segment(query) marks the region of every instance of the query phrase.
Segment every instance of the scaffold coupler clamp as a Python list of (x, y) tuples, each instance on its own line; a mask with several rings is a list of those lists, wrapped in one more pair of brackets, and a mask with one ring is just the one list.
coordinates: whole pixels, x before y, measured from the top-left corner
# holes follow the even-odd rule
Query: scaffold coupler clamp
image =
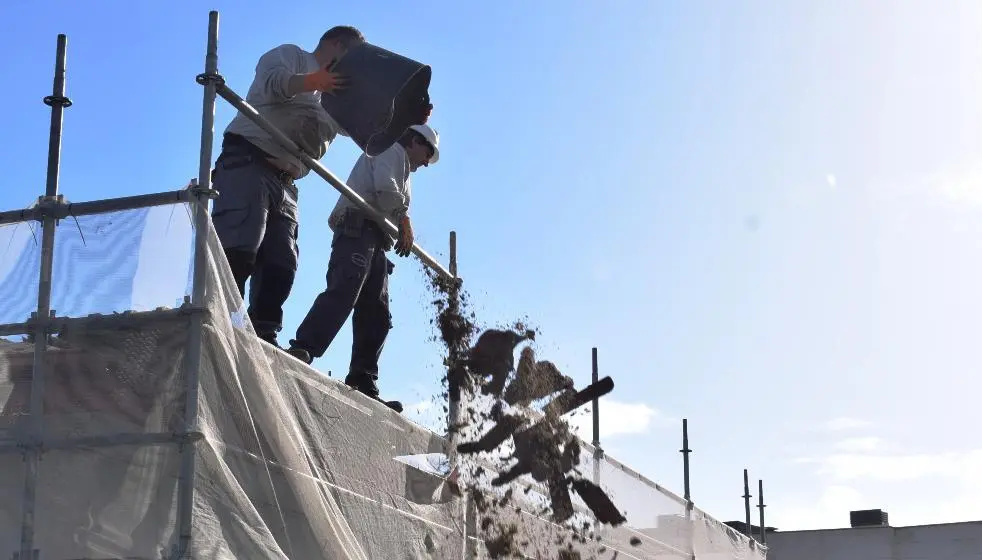
[(594, 447), (594, 460), (602, 460), (605, 456), (605, 452), (601, 445), (600, 441), (594, 441), (590, 444)]
[(214, 83), (216, 89), (220, 86), (225, 86), (225, 79), (219, 72), (211, 73), (206, 72), (196, 75), (196, 82), (201, 85), (206, 86), (210, 83)]
[(38, 197), (37, 207), (40, 217), (50, 217), (54, 218), (57, 226), (58, 221), (67, 217), (71, 214), (69, 210), (70, 205), (65, 203), (64, 195), (59, 194), (52, 196), (42, 196)]
[(72, 106), (72, 101), (66, 96), (59, 96), (51, 95), (43, 97), (43, 103), (48, 106), (51, 107), (59, 106), (63, 108), (67, 108)]
[(199, 186), (198, 179), (195, 178), (190, 181), (187, 188), (195, 198), (201, 199), (199, 198), (215, 199), (219, 196), (220, 192), (212, 188), (203, 188)]

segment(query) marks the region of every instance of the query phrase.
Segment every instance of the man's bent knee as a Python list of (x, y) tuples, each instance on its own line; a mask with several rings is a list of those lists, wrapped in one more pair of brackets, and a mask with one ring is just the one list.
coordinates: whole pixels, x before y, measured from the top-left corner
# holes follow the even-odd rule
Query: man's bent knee
[(371, 260), (371, 255), (359, 249), (354, 250), (342, 247), (335, 247), (332, 251), (327, 278), (327, 292), (350, 293), (355, 299), (360, 292), (371, 270), (370, 264)]

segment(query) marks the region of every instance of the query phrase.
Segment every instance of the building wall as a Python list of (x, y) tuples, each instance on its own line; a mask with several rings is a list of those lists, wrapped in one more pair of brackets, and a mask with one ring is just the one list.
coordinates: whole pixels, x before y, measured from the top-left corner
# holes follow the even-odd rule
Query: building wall
[(807, 531), (775, 532), (767, 534), (768, 560), (982, 560), (982, 521), (974, 522), (904, 527), (873, 527)]

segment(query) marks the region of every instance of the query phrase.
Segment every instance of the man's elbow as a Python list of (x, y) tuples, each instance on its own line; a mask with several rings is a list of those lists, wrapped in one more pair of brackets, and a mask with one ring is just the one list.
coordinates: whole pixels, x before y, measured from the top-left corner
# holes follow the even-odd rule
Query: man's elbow
[(268, 73), (264, 82), (264, 89), (267, 97), (281, 101), (285, 101), (293, 98), (299, 91), (294, 89), (294, 75), (285, 69), (278, 69)]
[(285, 85), (283, 91), (285, 97), (292, 98), (298, 94), (307, 91), (307, 88), (305, 83), (306, 79), (306, 75), (302, 74), (293, 74), (286, 77)]

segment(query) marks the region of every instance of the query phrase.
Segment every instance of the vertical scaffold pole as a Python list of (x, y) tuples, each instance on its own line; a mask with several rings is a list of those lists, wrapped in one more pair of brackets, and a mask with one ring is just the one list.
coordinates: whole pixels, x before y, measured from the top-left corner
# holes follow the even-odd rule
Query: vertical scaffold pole
[[(448, 386), (447, 445), (447, 455), (449, 468), (448, 472), (453, 473), (458, 469), (458, 461), (457, 444), (458, 440), (457, 425), (459, 421), (460, 400), (459, 395), (455, 395), (453, 386)], [(452, 276), (452, 284), (450, 294), (451, 302), (456, 301), (457, 257), (456, 231), (449, 231), (449, 270)], [(463, 558), (467, 559), (467, 548), (469, 532), (469, 527), (467, 521), (470, 514), (469, 508), (470, 494), (464, 489), (463, 512), (464, 519), (463, 532)]]
[[(448, 387), (448, 460), (451, 473), (459, 470), (457, 444), (459, 440), (460, 404), (460, 397), (459, 388), (452, 385)], [(476, 549), (473, 543), (477, 525), (472, 493), (468, 488), (462, 487), (463, 499), (463, 541), (462, 558), (466, 560), (476, 556)], [(452, 277), (449, 296), (452, 305), (459, 305), (459, 284), (457, 254), (457, 236), (456, 231), (451, 231), (449, 235), (449, 271)], [(458, 356), (450, 356), (452, 361)], [(460, 472), (457, 479), (460, 480)]]
[[(195, 248), (191, 304), (196, 307), (205, 307), (206, 289), (208, 278), (208, 262), (207, 245), (209, 229), (208, 214), (208, 203), (211, 190), (211, 168), (217, 83), (222, 80), (218, 72), (218, 37), (219, 15), (217, 11), (210, 11), (204, 73), (196, 78), (204, 87), (201, 130), (201, 141), (197, 189), (192, 201), (194, 220)], [(174, 555), (176, 559), (191, 558), (192, 521), (195, 471), (195, 445), (186, 439), (181, 446), (181, 461), (176, 524), (178, 528), (178, 541)], [(183, 414), (184, 434), (198, 430), (199, 369), (201, 355), (203, 314), (193, 312), (190, 317), (184, 369), (186, 388)]]
[[(451, 472), (457, 467), (457, 452), (456, 447), (458, 439), (458, 427), (460, 412), (460, 401), (459, 388), (453, 386), (452, 382), (448, 389), (448, 459)], [(452, 277), (449, 297), (452, 303), (458, 303), (459, 294), (457, 283), (458, 278), (457, 255), (457, 238), (456, 231), (451, 231), (449, 235), (449, 271)]]
[(758, 502), (760, 531), (760, 543), (766, 545), (765, 515), (765, 511), (764, 510), (766, 506), (764, 502), (763, 493), (763, 484), (762, 480), (758, 480)]
[[(599, 398), (594, 398), (592, 404), (592, 445), (599, 449), (601, 444), (600, 441), (600, 431)], [(592, 383), (595, 384), (599, 382), (598, 350), (595, 346), (592, 350)]]
[(683, 418), (682, 423), (682, 448), (680, 451), (683, 455), (683, 477), (684, 498), (686, 502), (691, 502), (690, 473), (690, 460), (689, 456), (692, 450), (689, 447), (688, 428), (687, 419)]
[(693, 503), (691, 499), (690, 474), (690, 458), (689, 456), (692, 451), (689, 447), (688, 426), (687, 419), (683, 418), (682, 423), (682, 448), (680, 451), (683, 455), (683, 483), (685, 506), (686, 529), (688, 532), (691, 558), (695, 559), (695, 538), (692, 520)]
[[(26, 446), (25, 467), (25, 484), (23, 502), (20, 558), (27, 560), (35, 557), (34, 529), (40, 456), (43, 433), (45, 364), (50, 316), (54, 244), (55, 240), (56, 218), (46, 211), (42, 219), (42, 233), (39, 287), (34, 336), (34, 357), (30, 404), (30, 443)], [(65, 96), (66, 79), (67, 36), (60, 33), (57, 37), (57, 46), (52, 95), (44, 97), (43, 102), (51, 108), (51, 113), (45, 197), (41, 201), (42, 205), (56, 202), (58, 195), (62, 140), (63, 110), (71, 105), (71, 101)]]
[(751, 504), (750, 499), (752, 496), (749, 490), (749, 486), (748, 469), (743, 469), (744, 489), (744, 493), (743, 497), (745, 506), (745, 514), (746, 532), (747, 536), (752, 538), (751, 509)]
[[(601, 472), (600, 465), (604, 455), (600, 439), (600, 425), (599, 398), (594, 398), (592, 404), (592, 444), (594, 448), (594, 465), (593, 480), (595, 484), (600, 485), (600, 474)], [(595, 346), (592, 350), (592, 383), (596, 384), (599, 380), (598, 350)]]

